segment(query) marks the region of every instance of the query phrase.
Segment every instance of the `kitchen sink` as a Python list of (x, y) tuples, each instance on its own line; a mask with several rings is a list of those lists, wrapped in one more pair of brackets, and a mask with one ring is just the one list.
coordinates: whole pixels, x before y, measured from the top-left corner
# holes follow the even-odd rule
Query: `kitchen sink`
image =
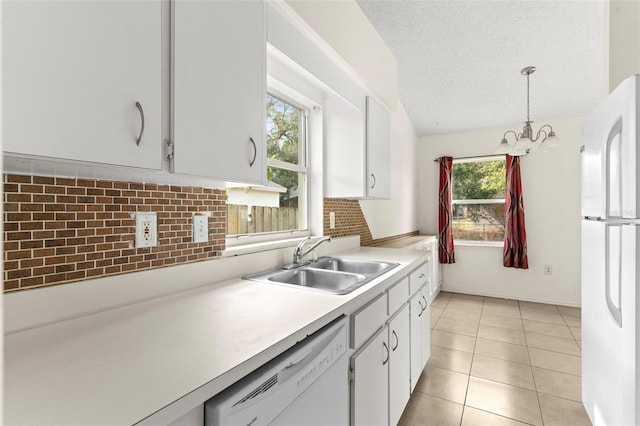
[(397, 263), (345, 259), (332, 257), (321, 257), (315, 261), (304, 263), (297, 267), (288, 266), (286, 270), (281, 268), (243, 277), (244, 279), (273, 284), (284, 284), (336, 294), (347, 294), (369, 282), (386, 272), (396, 267)]
[(286, 272), (277, 274), (268, 278), (270, 281), (307, 287), (338, 293), (342, 292), (367, 279), (364, 275), (346, 273), (308, 268), (301, 268), (294, 270), (290, 270)]
[(388, 269), (389, 263), (374, 261), (365, 261), (327, 257), (323, 257), (310, 264), (314, 268), (360, 274), (368, 275), (377, 274)]

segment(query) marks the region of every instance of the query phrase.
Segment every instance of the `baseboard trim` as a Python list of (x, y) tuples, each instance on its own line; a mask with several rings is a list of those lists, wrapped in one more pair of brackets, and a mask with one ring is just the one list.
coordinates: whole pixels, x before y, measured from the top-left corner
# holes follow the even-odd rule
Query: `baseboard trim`
[(564, 300), (558, 300), (539, 298), (520, 297), (515, 295), (494, 294), (496, 293), (477, 291), (471, 292), (467, 289), (451, 287), (443, 284), (441, 290), (443, 292), (461, 293), (463, 294), (490, 297), (504, 299), (508, 299), (531, 302), (549, 304), (571, 307), (581, 308), (581, 303), (575, 303)]

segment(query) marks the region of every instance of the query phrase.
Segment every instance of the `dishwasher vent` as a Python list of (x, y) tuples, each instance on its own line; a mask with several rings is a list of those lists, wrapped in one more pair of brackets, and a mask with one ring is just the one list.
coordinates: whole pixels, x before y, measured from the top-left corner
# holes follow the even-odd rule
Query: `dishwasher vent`
[(239, 401), (232, 406), (234, 407), (254, 398), (263, 393), (267, 391), (278, 383), (278, 374), (275, 374), (249, 393)]

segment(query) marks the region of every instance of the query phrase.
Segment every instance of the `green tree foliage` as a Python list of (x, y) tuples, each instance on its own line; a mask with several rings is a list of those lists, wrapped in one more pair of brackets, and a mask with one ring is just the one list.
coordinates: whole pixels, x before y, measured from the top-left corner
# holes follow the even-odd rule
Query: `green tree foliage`
[[(300, 132), (300, 118), (298, 109), (277, 98), (268, 95), (266, 99), (267, 121), (266, 125), (267, 129), (267, 154), (268, 158), (295, 164), (299, 164), (300, 159), (299, 150), (298, 139)], [(287, 188), (287, 192), (280, 195), (281, 204), (293, 196), (298, 186), (298, 175), (297, 173), (273, 167), (268, 167), (267, 174), (268, 179)]]
[(505, 186), (506, 172), (504, 160), (489, 161), (457, 163), (453, 166), (452, 175), (452, 183), (453, 199), (459, 200), (476, 199), (497, 199), (504, 198), (505, 192)]
[[(468, 162), (454, 164), (452, 172), (452, 200), (493, 199), (503, 199), (505, 195), (506, 168), (504, 159), (490, 161)], [(476, 223), (483, 219), (495, 224), (504, 226), (505, 222), (504, 208), (503, 204), (483, 204), (479, 205), (467, 204), (465, 208), (467, 217)]]
[(296, 108), (272, 96), (268, 95), (266, 100), (267, 120), (267, 154), (269, 158), (297, 164), (299, 155), (298, 148), (299, 122), (299, 110)]

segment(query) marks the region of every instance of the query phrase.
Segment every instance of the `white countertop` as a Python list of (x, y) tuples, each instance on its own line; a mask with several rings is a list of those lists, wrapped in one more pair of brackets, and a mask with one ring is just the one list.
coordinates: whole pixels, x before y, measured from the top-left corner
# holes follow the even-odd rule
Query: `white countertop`
[(348, 295), (335, 295), (304, 289), (233, 279), (84, 316), (5, 335), (4, 402), (5, 424), (72, 425), (158, 424), (170, 421), (209, 398), (342, 314), (349, 314), (392, 284), (426, 259), (424, 252), (379, 248), (355, 248), (334, 255), (347, 257), (399, 262), (400, 266)]
[(414, 246), (437, 239), (437, 236), (433, 235), (415, 235), (411, 236), (399, 238), (389, 241), (375, 245), (377, 247), (392, 248), (415, 248)]

